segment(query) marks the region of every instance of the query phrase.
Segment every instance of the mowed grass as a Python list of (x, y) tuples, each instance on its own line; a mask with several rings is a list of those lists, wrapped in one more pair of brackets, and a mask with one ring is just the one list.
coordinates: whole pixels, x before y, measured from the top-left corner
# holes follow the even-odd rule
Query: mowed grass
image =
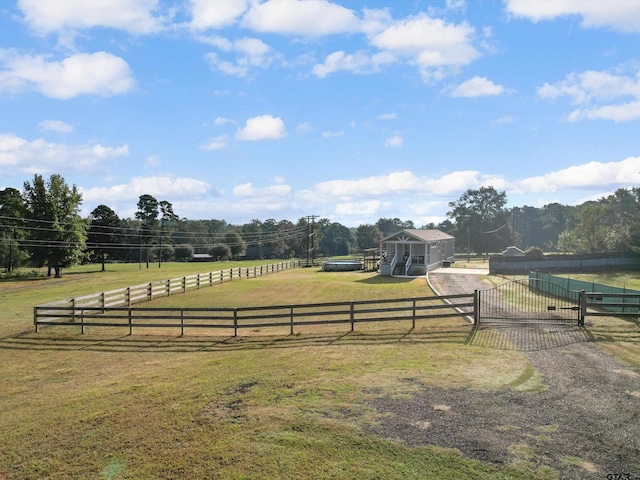
[[(325, 326), (296, 335), (250, 332), (241, 337), (180, 335), (176, 332), (154, 335), (95, 329), (82, 336), (77, 329), (47, 328), (38, 334), (33, 332), (31, 310), (34, 304), (170, 277), (207, 271), (200, 265), (166, 265), (158, 272), (112, 267), (110, 272), (74, 270), (59, 280), (41, 280), (34, 284), (2, 282), (3, 320), (0, 326), (0, 478), (359, 478), (554, 478), (554, 472), (522, 461), (501, 467), (489, 466), (452, 451), (430, 446), (411, 448), (401, 442), (376, 436), (366, 429), (381, 418), (367, 401), (378, 396), (409, 396), (424, 386), (461, 387), (486, 390), (508, 388), (532, 368), (522, 352), (467, 345), (471, 328), (464, 319), (429, 320), (412, 331), (408, 322), (358, 325), (355, 332)], [(292, 270), (254, 279), (235, 281), (156, 301), (152, 305), (247, 306), (421, 296), (430, 294), (424, 279), (407, 280), (387, 279), (363, 272), (326, 273), (313, 268)]]

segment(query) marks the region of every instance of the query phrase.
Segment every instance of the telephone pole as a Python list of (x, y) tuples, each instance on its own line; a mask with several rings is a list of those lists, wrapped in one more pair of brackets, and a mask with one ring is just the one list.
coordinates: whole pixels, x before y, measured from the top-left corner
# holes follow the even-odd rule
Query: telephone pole
[(316, 215), (311, 215), (306, 217), (307, 223), (307, 255), (306, 266), (309, 267), (310, 265), (310, 260), (313, 264), (314, 240), (314, 228)]

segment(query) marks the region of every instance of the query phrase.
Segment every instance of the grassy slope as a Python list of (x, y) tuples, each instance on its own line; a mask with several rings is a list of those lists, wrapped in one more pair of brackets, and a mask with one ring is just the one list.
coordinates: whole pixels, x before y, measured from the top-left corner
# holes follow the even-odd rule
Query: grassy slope
[[(31, 310), (32, 304), (170, 277), (202, 272), (210, 265), (167, 264), (159, 271), (119, 266), (106, 273), (79, 270), (58, 280), (0, 284), (4, 312), (0, 326), (0, 445), (0, 478), (481, 478), (554, 478), (553, 472), (521, 461), (499, 469), (462, 457), (459, 453), (431, 447), (412, 448), (366, 433), (365, 427), (378, 418), (365, 400), (381, 394), (409, 395), (423, 385), (464, 386), (479, 389), (506, 388), (531, 368), (522, 352), (465, 345), (470, 327), (461, 320), (435, 321), (409, 332), (407, 325), (365, 326), (350, 334), (325, 327), (296, 336), (261, 334), (248, 337), (149, 336), (91, 332), (83, 336), (72, 330), (45, 329), (41, 334), (32, 333)], [(257, 279), (236, 281), (170, 300), (187, 304), (252, 305), (351, 299), (416, 296), (429, 293), (422, 280), (391, 280), (360, 272), (330, 274), (302, 268)]]

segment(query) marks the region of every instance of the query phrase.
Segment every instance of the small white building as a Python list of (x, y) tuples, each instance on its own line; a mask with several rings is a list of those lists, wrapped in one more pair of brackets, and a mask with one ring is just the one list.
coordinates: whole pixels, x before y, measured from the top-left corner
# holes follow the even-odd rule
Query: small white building
[(382, 239), (380, 243), (380, 274), (390, 276), (421, 276), (434, 269), (442, 266), (446, 263), (454, 263), (455, 247), (455, 237), (436, 229), (405, 229)]

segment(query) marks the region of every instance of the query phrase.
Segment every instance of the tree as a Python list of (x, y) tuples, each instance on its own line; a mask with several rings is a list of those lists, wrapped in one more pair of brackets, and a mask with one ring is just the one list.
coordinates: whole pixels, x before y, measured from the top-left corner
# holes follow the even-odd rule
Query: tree
[(173, 254), (173, 250), (171, 238), (167, 227), (171, 224), (179, 221), (179, 217), (174, 213), (172, 204), (165, 200), (159, 202), (159, 208), (161, 214), (159, 236), (159, 249), (158, 247), (159, 268), (161, 265), (163, 256), (164, 254), (164, 258), (170, 258)]
[(448, 203), (452, 210), (447, 213), (447, 217), (452, 219), (456, 222), (457, 243), (465, 245), (468, 241), (477, 253), (485, 253), (502, 250), (508, 245), (511, 237), (508, 222), (508, 214), (504, 208), (507, 201), (505, 192), (498, 192), (492, 186), (475, 189), (469, 189), (457, 201)]
[(414, 229), (415, 227), (413, 221), (409, 220), (403, 221), (398, 218), (380, 218), (376, 223), (376, 225), (383, 236), (387, 236), (396, 233), (401, 230), (406, 229)]
[(87, 242), (87, 248), (91, 250), (100, 260), (102, 267), (102, 271), (105, 271), (105, 261), (107, 256), (116, 256), (118, 251), (118, 246), (122, 243), (121, 226), (121, 221), (117, 214), (109, 207), (105, 205), (98, 205), (91, 213), (91, 222), (89, 228)]
[(336, 222), (324, 222), (323, 219), (319, 222), (322, 226), (323, 236), (319, 243), (319, 250), (321, 254), (332, 256), (348, 255), (355, 243), (355, 240), (352, 231), (348, 228)]
[(28, 257), (27, 253), (20, 248), (20, 241), (25, 237), (25, 230), (19, 227), (24, 225), (25, 206), (23, 197), (18, 189), (10, 188), (6, 188), (0, 191), (0, 265), (4, 265), (7, 273), (11, 273), (15, 267)]
[(215, 244), (210, 248), (208, 253), (216, 260), (225, 260), (231, 257), (231, 251), (230, 247), (226, 244), (222, 243), (217, 243), (219, 244)]
[(223, 243), (229, 247), (232, 257), (236, 257), (244, 253), (246, 245), (240, 234), (236, 231), (229, 231), (224, 236)]
[(140, 244), (146, 246), (146, 265), (149, 269), (149, 247), (153, 242), (157, 235), (158, 227), (159, 205), (158, 201), (152, 196), (148, 194), (145, 194), (140, 196), (137, 204), (138, 210), (135, 214), (136, 219), (140, 220), (141, 224), (141, 228), (139, 234)]
[(174, 256), (177, 261), (186, 261), (190, 260), (193, 256), (194, 252), (194, 248), (189, 244), (179, 244), (174, 249)]
[(82, 201), (82, 197), (76, 186), (68, 187), (63, 178), (55, 173), (46, 183), (41, 175), (36, 174), (32, 183), (24, 182), (24, 195), (26, 213), (25, 218), (31, 221), (35, 228), (29, 235), (30, 249), (32, 260), (39, 266), (47, 265), (49, 269), (54, 268), (56, 278), (61, 277), (61, 269), (78, 263), (83, 257), (87, 235), (87, 225), (79, 215), (79, 209)]
[(369, 248), (375, 248), (379, 246), (379, 243), (383, 236), (382, 234), (376, 225), (368, 224), (362, 224), (357, 227), (356, 232), (356, 240), (357, 246), (359, 250), (363, 250)]

